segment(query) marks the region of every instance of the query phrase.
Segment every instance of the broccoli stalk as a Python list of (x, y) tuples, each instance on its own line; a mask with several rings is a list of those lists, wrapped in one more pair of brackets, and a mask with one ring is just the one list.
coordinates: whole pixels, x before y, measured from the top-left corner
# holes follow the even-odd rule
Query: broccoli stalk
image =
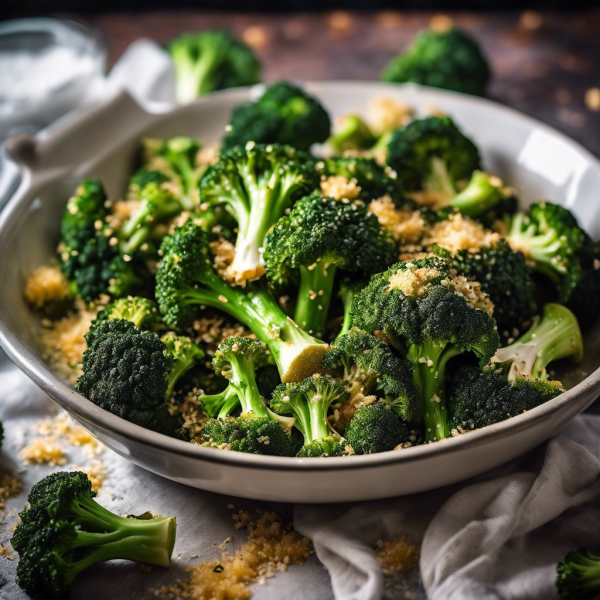
[(456, 208), (464, 215), (470, 217), (475, 218), (495, 207), (504, 201), (507, 197), (501, 181), (494, 177), (482, 171), (475, 170), (467, 186), (452, 198), (451, 205)]
[(558, 593), (563, 600), (597, 600), (600, 589), (600, 556), (583, 548), (577, 551), (571, 551), (566, 556), (557, 566), (557, 579), (556, 583)]
[(94, 499), (96, 494), (91, 488), (91, 483), (85, 473), (75, 471), (54, 473), (39, 482), (32, 488), (28, 500), (31, 506), (20, 513), (21, 521), (17, 527), (11, 542), (13, 547), (20, 555), (17, 571), (17, 584), (35, 599), (54, 599), (63, 598), (79, 573), (98, 562), (116, 559), (139, 561), (169, 568), (175, 540), (176, 526), (175, 518), (159, 517), (124, 518), (116, 515), (98, 504)]
[(165, 322), (170, 325), (187, 326), (195, 320), (199, 308), (208, 306), (222, 310), (248, 326), (260, 340), (268, 345), (284, 382), (298, 380), (322, 369), (321, 360), (328, 347), (325, 343), (304, 332), (283, 312), (273, 297), (259, 285), (251, 284), (244, 288), (231, 286), (214, 271), (208, 247), (208, 235), (191, 221), (177, 229), (172, 237), (165, 238), (162, 248), (163, 256), (157, 275), (157, 297)]
[(547, 380), (548, 376), (546, 369), (547, 365), (556, 360), (569, 358), (574, 362), (579, 362), (583, 357), (583, 341), (579, 325), (576, 317), (569, 309), (559, 304), (549, 303), (544, 306), (541, 319), (536, 317), (532, 326), (526, 333), (513, 343), (498, 350), (492, 360), (503, 367), (510, 382), (514, 381), (518, 377), (532, 377), (542, 380)]
[(347, 334), (348, 334), (353, 324), (353, 319), (351, 310), (354, 299), (358, 293), (367, 285), (366, 281), (358, 279), (344, 278), (340, 283), (338, 294), (343, 306), (343, 319), (341, 328), (338, 334), (338, 338)]
[(201, 191), (202, 200), (210, 205), (223, 204), (236, 220), (238, 225), (238, 232), (235, 248), (235, 257), (225, 274), (229, 280), (239, 285), (258, 279), (265, 273), (261, 254), (267, 232), (299, 198), (313, 190), (317, 186), (318, 176), (314, 170), (314, 165), (309, 156), (290, 147), (274, 145), (260, 146), (249, 143), (245, 149), (237, 148), (223, 155), (220, 161), (210, 167), (202, 178)]
[(338, 435), (331, 433), (327, 418), (329, 408), (333, 402), (344, 402), (350, 398), (346, 383), (327, 376), (316, 375), (295, 383), (283, 384), (275, 389), (270, 405), (273, 411), (278, 414), (291, 416), (295, 418), (294, 426), (302, 433), (304, 440), (303, 446), (297, 456), (307, 457), (324, 456), (336, 456), (344, 451)]
[(341, 154), (347, 150), (367, 150), (373, 146), (376, 142), (377, 138), (372, 132), (366, 123), (358, 115), (346, 115), (327, 142), (327, 143), (336, 153)]
[(355, 325), (371, 333), (382, 332), (413, 365), (413, 377), (420, 394), (426, 442), (447, 438), (449, 433), (445, 396), (445, 368), (449, 359), (462, 353), (473, 352), (479, 359), (482, 367), (487, 364), (498, 348), (499, 340), (494, 319), (490, 316), (492, 305), (476, 284), (455, 275), (448, 261), (434, 257), (430, 257), (396, 264), (385, 272), (372, 277), (368, 286), (357, 295), (352, 310)]

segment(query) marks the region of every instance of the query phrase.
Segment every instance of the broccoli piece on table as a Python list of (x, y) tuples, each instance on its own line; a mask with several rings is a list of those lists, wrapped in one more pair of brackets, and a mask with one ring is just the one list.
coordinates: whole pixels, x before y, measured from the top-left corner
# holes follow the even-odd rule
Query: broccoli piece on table
[(269, 144), (273, 143), (293, 146), (300, 150), (308, 150), (312, 144), (324, 142), (329, 136), (331, 124), (328, 114), (318, 100), (290, 82), (280, 81), (269, 86), (258, 101), (236, 107), (231, 118), (227, 133), (223, 140), (222, 149), (229, 150), (236, 146), (244, 146), (251, 141), (257, 144)]
[(260, 82), (261, 65), (249, 46), (241, 42), (226, 31), (217, 29), (184, 34), (173, 39), (167, 44), (167, 49), (171, 56), (176, 75), (175, 92), (177, 100), (182, 103), (187, 103), (202, 95), (218, 90), (254, 84)]
[(343, 202), (313, 194), (296, 203), (289, 215), (281, 217), (267, 236), (264, 258), (268, 281), (275, 286), (286, 286), (299, 274), (299, 287), (294, 318), (295, 322), (308, 332), (320, 338), (324, 336), (337, 272), (352, 273), (362, 278), (383, 270), (394, 262), (396, 253), (395, 245), (389, 233), (379, 225), (377, 218), (366, 210), (364, 206)]
[(381, 165), (374, 158), (354, 157), (333, 157), (316, 162), (316, 170), (323, 177), (342, 176), (350, 180), (355, 180), (360, 189), (359, 198), (367, 203), (374, 199), (389, 195), (396, 205), (404, 205), (408, 204), (416, 208), (416, 204), (404, 196), (403, 188), (394, 171)]
[(155, 302), (149, 299), (136, 296), (131, 297), (120, 298), (110, 303), (101, 311), (97, 314), (96, 318), (92, 322), (89, 330), (85, 337), (88, 346), (93, 345), (96, 328), (103, 322), (113, 320), (124, 320), (132, 322), (138, 329), (145, 330), (149, 330), (161, 320)]
[(192, 343), (177, 343), (176, 339), (167, 340), (171, 350), (156, 334), (140, 331), (132, 322), (125, 320), (109, 320), (101, 322), (96, 328), (91, 342), (83, 356), (82, 365), (83, 373), (77, 381), (76, 390), (85, 397), (105, 410), (141, 426), (167, 435), (176, 436), (181, 428), (178, 419), (170, 414), (166, 406), (178, 378), (189, 368), (201, 360), (205, 354)]
[(462, 30), (453, 27), (444, 31), (426, 30), (419, 33), (407, 51), (392, 59), (385, 68), (381, 76), (384, 81), (401, 83), (410, 82), (474, 95), (483, 96), (491, 75), (489, 66), (477, 42)]
[(235, 258), (225, 273), (227, 278), (239, 285), (260, 278), (265, 272), (260, 250), (263, 246), (267, 232), (293, 205), (298, 199), (314, 190), (318, 184), (318, 176), (314, 169), (314, 164), (308, 155), (289, 146), (272, 145), (268, 146), (249, 144), (246, 148), (237, 148), (223, 155), (220, 161), (208, 169), (201, 182), (201, 193), (203, 202), (213, 205), (223, 205), (237, 221), (238, 233), (235, 248)]
[(450, 418), (450, 428), (453, 433), (463, 432), (476, 429), (502, 421), (532, 409), (560, 395), (564, 390), (560, 382), (548, 381), (518, 376), (510, 382), (505, 375), (488, 368), (483, 371), (474, 366), (465, 366), (457, 371), (451, 381), (448, 402), (448, 407)]
[(545, 381), (548, 377), (546, 369), (547, 365), (556, 360), (567, 358), (574, 362), (579, 362), (583, 357), (583, 341), (577, 318), (567, 307), (553, 303), (544, 305), (541, 318), (536, 317), (532, 326), (527, 332), (513, 343), (498, 350), (493, 358), (494, 362), (502, 366), (509, 381), (513, 381), (518, 377), (531, 377)]
[(344, 402), (351, 397), (347, 389), (347, 383), (328, 376), (315, 375), (296, 383), (283, 384), (276, 389), (270, 403), (271, 409), (277, 414), (291, 416), (295, 418), (294, 426), (303, 434), (304, 443), (297, 456), (304, 457), (337, 456), (345, 450), (340, 437), (331, 431), (327, 418), (329, 408), (333, 402)]
[(348, 150), (367, 150), (373, 147), (377, 143), (377, 138), (366, 123), (359, 116), (350, 114), (343, 117), (333, 134), (326, 142), (336, 153), (341, 154)]
[(225, 312), (250, 328), (260, 340), (268, 345), (283, 382), (301, 379), (322, 369), (321, 360), (328, 347), (325, 343), (305, 333), (286, 315), (266, 289), (256, 284), (249, 284), (244, 288), (231, 286), (219, 276), (212, 266), (212, 258), (209, 253), (209, 238), (203, 230), (192, 222), (188, 222), (163, 241), (162, 249), (163, 259), (158, 269), (156, 296), (165, 322), (169, 325), (188, 326), (196, 319), (201, 307), (212, 307)]
[(405, 189), (409, 191), (422, 190), (445, 192), (452, 198), (457, 194), (457, 182), (470, 180), (474, 171), (480, 169), (480, 161), (478, 149), (472, 141), (464, 135), (449, 117), (429, 117), (415, 120), (403, 128), (393, 132), (388, 145), (387, 163), (397, 174)]
[(118, 245), (111, 243), (113, 235), (112, 229), (105, 222), (107, 214), (106, 206), (107, 198), (101, 183), (96, 179), (87, 179), (82, 182), (69, 200), (61, 221), (61, 241), (59, 247), (62, 271), (71, 283), (74, 292), (85, 300), (90, 301), (97, 299), (101, 294), (106, 293), (114, 297), (119, 297), (125, 295), (140, 282), (129, 265), (119, 253)]
[(534, 300), (535, 288), (532, 269), (521, 252), (515, 252), (504, 239), (491, 246), (482, 247), (475, 253), (464, 250), (456, 252), (452, 257), (450, 252), (434, 246), (434, 252), (440, 256), (451, 259), (453, 265), (459, 273), (463, 273), (468, 278), (480, 282), (482, 291), (487, 294), (494, 305), (493, 315), (498, 324), (499, 330), (511, 332), (514, 328), (531, 319), (536, 313), (536, 305)]
[(386, 402), (403, 421), (418, 424), (422, 418), (421, 407), (417, 388), (413, 379), (413, 366), (408, 360), (398, 357), (387, 343), (377, 337), (353, 327), (348, 334), (340, 336), (333, 342), (331, 350), (326, 354), (323, 360), (326, 367), (332, 370), (342, 369), (342, 379), (348, 383), (352, 392), (359, 392), (368, 397), (374, 392), (380, 392)]
[(127, 518), (116, 515), (100, 505), (93, 499), (96, 495), (86, 474), (78, 471), (53, 473), (34, 485), (28, 497), (30, 506), (20, 513), (21, 520), (10, 543), (20, 556), (17, 568), (17, 584), (35, 600), (57, 600), (65, 597), (78, 574), (92, 565), (102, 561), (120, 559), (136, 561), (169, 568), (177, 530), (175, 517), (153, 517), (147, 512), (140, 518)]
[(378, 401), (359, 408), (345, 430), (345, 441), (352, 448), (356, 454), (370, 454), (392, 450), (399, 445), (409, 441), (409, 432), (407, 428), (400, 420), (388, 404)]
[(563, 560), (557, 564), (557, 579), (556, 583), (558, 593), (563, 600), (598, 600), (600, 593), (600, 555), (592, 553), (584, 548), (578, 550), (569, 552)]
[(453, 273), (449, 261), (434, 256), (393, 265), (388, 271), (373, 276), (368, 286), (357, 295), (352, 308), (354, 325), (370, 333), (381, 332), (414, 366), (413, 377), (419, 391), (423, 416), (423, 427), (427, 443), (449, 437), (448, 419), (445, 396), (445, 369), (448, 359), (467, 352), (475, 353), (482, 367), (489, 363), (500, 343), (494, 319), (490, 315), (493, 306), (476, 285)]

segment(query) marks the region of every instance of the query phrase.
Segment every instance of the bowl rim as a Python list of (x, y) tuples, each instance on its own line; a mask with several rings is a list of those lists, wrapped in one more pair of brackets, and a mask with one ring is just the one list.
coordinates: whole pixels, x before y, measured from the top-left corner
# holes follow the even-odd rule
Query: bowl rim
[[(441, 453), (450, 453), (484, 445), (491, 439), (504, 438), (549, 418), (577, 399), (592, 397), (600, 392), (600, 367), (574, 387), (547, 403), (501, 422), (434, 443), (374, 454), (348, 457), (332, 457), (327, 459), (266, 456), (224, 451), (168, 437), (129, 422), (100, 408), (76, 392), (35, 355), (28, 350), (16, 332), (12, 330), (0, 311), (0, 346), (15, 365), (64, 409), (93, 424), (110, 438), (112, 433), (133, 442), (191, 459), (243, 468), (296, 471), (329, 471), (386, 467), (392, 464), (426, 460)], [(562, 141), (586, 160), (587, 164), (600, 173), (600, 161), (579, 143), (548, 125), (492, 100), (414, 84), (393, 84), (369, 81), (308, 81), (300, 83), (318, 95), (318, 89), (377, 86), (382, 90), (396, 91), (409, 90), (429, 96), (454, 99), (469, 105), (483, 106), (493, 112), (500, 112), (532, 128), (537, 128)], [(29, 166), (19, 163), (22, 181), (0, 214), (0, 247), (3, 234), (13, 221), (29, 208), (30, 203), (26, 201), (33, 182), (32, 171)], [(77, 113), (72, 119), (60, 119), (60, 126), (51, 126), (35, 138), (48, 142), (76, 129), (89, 120), (104, 106), (115, 98), (110, 98), (99, 105)], [(198, 99), (191, 104), (151, 113), (156, 122), (168, 118), (173, 114), (192, 110), (197, 106), (208, 105), (225, 97), (246, 99), (252, 87), (243, 87), (214, 93)], [(125, 91), (118, 96), (129, 96)]]

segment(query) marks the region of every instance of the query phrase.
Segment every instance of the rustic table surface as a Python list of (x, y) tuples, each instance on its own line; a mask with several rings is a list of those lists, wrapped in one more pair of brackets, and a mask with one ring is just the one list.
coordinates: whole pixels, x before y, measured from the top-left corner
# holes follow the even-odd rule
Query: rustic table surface
[[(416, 32), (441, 15), (433, 13), (368, 12), (364, 13), (350, 12), (261, 14), (174, 11), (86, 14), (84, 18), (101, 29), (108, 39), (111, 65), (129, 44), (141, 36), (164, 42), (179, 33), (224, 26), (253, 46), (264, 63), (264, 79), (327, 80), (332, 79), (376, 80), (387, 61), (410, 42)], [(565, 13), (506, 12), (498, 13), (448, 13), (455, 23), (471, 32), (481, 43), (492, 64), (494, 78), (489, 90), (490, 97), (544, 121), (571, 136), (600, 157), (600, 8), (581, 12)]]

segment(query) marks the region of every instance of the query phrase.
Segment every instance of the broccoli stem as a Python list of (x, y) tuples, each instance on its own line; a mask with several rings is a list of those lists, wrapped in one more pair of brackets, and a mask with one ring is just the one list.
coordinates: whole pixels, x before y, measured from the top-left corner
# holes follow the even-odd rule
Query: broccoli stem
[(240, 401), (237, 388), (230, 383), (225, 390), (219, 394), (201, 396), (199, 399), (203, 406), (204, 412), (210, 417), (217, 417), (223, 419), (231, 415), (240, 405)]
[(488, 174), (480, 171), (475, 171), (467, 187), (453, 198), (451, 203), (454, 207), (459, 209), (462, 214), (469, 217), (475, 217), (492, 208), (502, 200), (503, 196), (500, 188), (492, 183)]
[(343, 322), (338, 336), (339, 337), (348, 333), (352, 327), (353, 319), (351, 311), (352, 304), (355, 297), (355, 291), (350, 287), (343, 286), (340, 290), (339, 295), (342, 301), (344, 312)]
[(337, 268), (333, 265), (327, 265), (319, 262), (310, 267), (300, 266), (300, 284), (298, 292), (294, 319), (305, 331), (318, 337), (324, 337), (330, 304)]
[(307, 434), (305, 434), (305, 445), (319, 439), (324, 438), (330, 435), (329, 429), (326, 420), (326, 416), (323, 412), (322, 405), (324, 400), (317, 402), (310, 398), (308, 405), (310, 423)]
[(448, 414), (446, 405), (445, 380), (445, 367), (448, 360), (461, 352), (446, 342), (437, 340), (411, 345), (406, 358), (414, 364), (414, 380), (418, 388), (424, 417), (425, 441), (432, 442), (448, 438), (450, 434)]
[(242, 414), (252, 413), (256, 416), (261, 417), (268, 417), (269, 413), (257, 386), (255, 376), (255, 365), (243, 357), (239, 358), (235, 356), (230, 358), (230, 362), (232, 370), (232, 375), (230, 384), (237, 389), (242, 409)]
[(430, 169), (424, 184), (425, 189), (436, 191), (444, 191), (450, 193), (453, 197), (456, 193), (456, 189), (453, 181), (447, 169), (446, 162), (441, 158), (436, 156), (430, 157)]

